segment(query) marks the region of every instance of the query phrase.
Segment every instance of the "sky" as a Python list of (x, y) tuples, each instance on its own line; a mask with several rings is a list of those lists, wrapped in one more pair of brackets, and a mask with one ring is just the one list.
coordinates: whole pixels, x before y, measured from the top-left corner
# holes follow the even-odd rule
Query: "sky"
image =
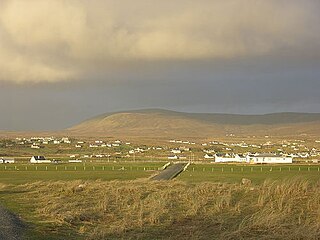
[(101, 113), (144, 108), (160, 108), (190, 112), (258, 114), (277, 112), (320, 112), (320, 0), (167, 0), (161, 1), (147, 0), (0, 0), (0, 130), (53, 130), (64, 129)]

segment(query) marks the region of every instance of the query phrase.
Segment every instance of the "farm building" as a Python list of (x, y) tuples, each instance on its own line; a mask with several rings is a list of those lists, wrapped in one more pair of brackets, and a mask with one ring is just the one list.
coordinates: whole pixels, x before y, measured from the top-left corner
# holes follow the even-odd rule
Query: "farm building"
[(14, 163), (15, 161), (15, 159), (13, 158), (9, 158), (5, 157), (7, 158), (1, 157), (0, 160), (0, 165), (2, 163), (6, 164), (4, 163)]
[(30, 163), (51, 163), (51, 161), (46, 159), (44, 156), (32, 156), (31, 160), (30, 158)]

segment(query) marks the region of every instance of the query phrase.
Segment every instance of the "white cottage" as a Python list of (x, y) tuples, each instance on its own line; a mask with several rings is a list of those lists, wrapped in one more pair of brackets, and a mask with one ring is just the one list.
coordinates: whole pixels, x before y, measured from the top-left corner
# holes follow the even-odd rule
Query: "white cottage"
[(51, 161), (46, 159), (44, 156), (32, 156), (31, 160), (30, 158), (30, 163), (51, 163)]
[(7, 158), (1, 157), (0, 160), (0, 164), (2, 163), (6, 164), (4, 163), (15, 163), (15, 159), (13, 158)]
[(247, 155), (247, 161), (248, 163), (257, 164), (264, 164), (271, 163), (275, 164), (279, 163), (284, 164), (290, 164), (293, 162), (293, 158), (288, 156), (283, 156), (268, 154), (261, 154), (257, 155)]
[(215, 157), (215, 162), (219, 163), (234, 162), (240, 162), (245, 163), (246, 161), (246, 157), (242, 156), (244, 155), (237, 154), (233, 155), (233, 154), (231, 155), (227, 154), (223, 155), (219, 154), (216, 154)]
[(210, 154), (208, 154), (208, 153), (204, 155), (204, 158), (207, 159), (213, 159), (216, 157), (214, 155)]

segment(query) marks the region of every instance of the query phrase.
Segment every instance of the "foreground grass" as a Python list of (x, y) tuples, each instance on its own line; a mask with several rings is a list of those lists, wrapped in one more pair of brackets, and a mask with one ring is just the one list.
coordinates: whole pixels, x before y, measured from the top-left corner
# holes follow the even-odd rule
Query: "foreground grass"
[(300, 179), (291, 179), (283, 181), (268, 181), (255, 185), (246, 185), (223, 183), (207, 183), (191, 184), (179, 181), (153, 182), (147, 180), (125, 181), (66, 181), (30, 183), (13, 187), (3, 186), (2, 191), (4, 201), (10, 196), (15, 204), (16, 211), (20, 212), (25, 219), (34, 223), (33, 238), (29, 235), (28, 239), (54, 239), (320, 239), (320, 193), (319, 182), (311, 182)]

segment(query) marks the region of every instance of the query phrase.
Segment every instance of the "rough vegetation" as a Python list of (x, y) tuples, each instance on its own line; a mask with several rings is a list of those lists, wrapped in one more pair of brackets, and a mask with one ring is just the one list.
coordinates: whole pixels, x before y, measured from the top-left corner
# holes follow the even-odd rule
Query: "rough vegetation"
[(266, 181), (261, 185), (243, 184), (233, 184), (203, 183), (194, 185), (178, 181), (168, 182), (151, 182), (146, 180), (128, 181), (105, 181), (39, 182), (16, 186), (26, 191), (20, 197), (20, 201), (32, 201), (37, 217), (58, 226), (68, 226), (85, 239), (320, 239), (320, 183), (312, 183), (298, 178), (285, 181)]

